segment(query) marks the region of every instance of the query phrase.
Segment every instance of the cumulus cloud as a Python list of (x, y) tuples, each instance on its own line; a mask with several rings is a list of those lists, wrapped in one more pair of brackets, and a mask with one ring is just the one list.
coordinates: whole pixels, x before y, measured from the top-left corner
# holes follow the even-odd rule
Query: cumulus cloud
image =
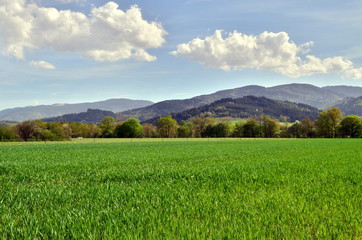
[(356, 69), (351, 69), (345, 72), (344, 76), (347, 78), (357, 80), (362, 78), (362, 68), (354, 68)]
[(55, 66), (45, 61), (31, 61), (30, 64), (31, 65), (35, 67), (41, 68), (44, 69), (52, 70), (56, 68)]
[(341, 57), (336, 57), (321, 59), (312, 55), (305, 55), (310, 52), (313, 41), (298, 45), (291, 41), (287, 33), (283, 32), (276, 33), (266, 32), (256, 36), (252, 35), (246, 35), (236, 31), (224, 36), (221, 30), (217, 30), (214, 34), (203, 39), (197, 38), (187, 43), (178, 45), (177, 50), (170, 53), (176, 56), (182, 56), (208, 67), (218, 68), (227, 71), (245, 69), (254, 69), (267, 70), (277, 72), (287, 76), (294, 77), (309, 76), (315, 74), (340, 73), (350, 73), (346, 76), (353, 76), (356, 80), (361, 72), (353, 68), (353, 63)]
[(120, 9), (118, 4), (111, 2), (97, 8), (93, 8), (89, 15), (69, 10), (58, 10), (54, 8), (44, 8), (37, 5), (29, 3), (24, 0), (0, 0), (0, 44), (3, 55), (13, 56), (19, 59), (25, 59), (25, 49), (52, 49), (58, 52), (68, 52), (79, 53), (81, 56), (99, 61), (114, 61), (132, 58), (142, 61), (153, 61), (157, 58), (149, 54), (146, 49), (161, 47), (165, 41), (164, 37), (167, 33), (163, 28), (160, 23), (147, 21), (143, 19), (141, 9), (135, 5), (124, 11)]

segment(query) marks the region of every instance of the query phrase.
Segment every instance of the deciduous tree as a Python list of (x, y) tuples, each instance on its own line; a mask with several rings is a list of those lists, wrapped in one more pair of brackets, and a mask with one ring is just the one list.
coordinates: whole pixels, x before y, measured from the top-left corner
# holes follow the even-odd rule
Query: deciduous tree
[(233, 137), (239, 137), (239, 138), (243, 137), (243, 131), (244, 127), (243, 129), (244, 124), (240, 122), (238, 123), (236, 123), (234, 128), (233, 135), (232, 133)]
[(158, 137), (157, 129), (156, 126), (153, 125), (148, 123), (145, 123), (141, 126), (143, 126), (143, 133), (144, 137), (149, 138), (153, 138)]
[(203, 137), (212, 137), (221, 138), (228, 137), (231, 135), (232, 129), (231, 125), (227, 122), (220, 122), (216, 124), (209, 124), (204, 132)]
[(193, 136), (193, 124), (191, 122), (187, 122), (183, 120), (183, 121), (180, 122), (180, 125), (178, 129), (177, 128), (177, 133), (178, 137), (183, 138), (189, 138)]
[(302, 123), (300, 121), (296, 121), (289, 127), (287, 132), (288, 132), (289, 137), (297, 138), (301, 138), (303, 136)]
[(33, 138), (37, 138), (35, 137), (40, 133), (39, 122), (30, 120), (16, 124), (15, 128), (18, 135), (22, 140), (27, 141)]
[(279, 124), (276, 120), (272, 119), (268, 116), (266, 115), (262, 115), (262, 124), (263, 128), (264, 136), (268, 138), (276, 137), (277, 134), (280, 129), (280, 125)]
[(360, 117), (359, 117), (355, 115), (349, 115), (345, 117), (344, 117), (340, 124), (341, 125), (340, 130), (342, 137), (345, 137), (358, 138), (362, 136), (362, 125)]
[(243, 126), (243, 131), (242, 129), (243, 135), (243, 137), (257, 137), (259, 134), (259, 129), (260, 129), (257, 122), (254, 120), (248, 120)]
[(304, 118), (301, 123), (302, 123), (302, 136), (308, 138), (312, 138), (316, 137), (316, 127), (314, 122), (309, 118)]
[(171, 115), (166, 115), (168, 116), (160, 117), (157, 121), (157, 129), (160, 136), (166, 138), (176, 137), (178, 125), (176, 121), (176, 120), (173, 119)]
[(0, 126), (0, 141), (14, 141), (18, 138), (16, 138), (16, 134), (13, 127), (9, 126)]
[(343, 117), (341, 110), (338, 108), (332, 108), (327, 110), (320, 113), (318, 118), (316, 122), (317, 123), (317, 127), (318, 135), (322, 137), (333, 138), (337, 136), (338, 129), (340, 125), (340, 123)]
[(114, 136), (115, 125), (114, 123), (115, 119), (114, 118), (110, 116), (106, 116), (99, 124), (99, 127), (101, 132), (101, 136), (104, 138), (109, 138)]
[(205, 117), (195, 117), (197, 118), (193, 118), (191, 121), (193, 125), (193, 130), (195, 138), (196, 137), (202, 137), (203, 134), (206, 129), (207, 126), (215, 122), (215, 119), (209, 117), (203, 118)]
[(116, 136), (120, 138), (131, 138), (142, 137), (143, 133), (143, 128), (142, 126), (137, 119), (131, 118), (116, 127), (115, 132)]

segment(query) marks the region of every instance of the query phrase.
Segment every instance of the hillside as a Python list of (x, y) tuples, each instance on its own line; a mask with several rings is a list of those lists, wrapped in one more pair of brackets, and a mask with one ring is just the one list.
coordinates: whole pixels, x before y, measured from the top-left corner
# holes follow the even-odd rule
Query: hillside
[(256, 95), (257, 96), (263, 96), (271, 99), (287, 101), (306, 104), (317, 108), (322, 109), (328, 107), (332, 104), (348, 96), (325, 89), (317, 87), (312, 85), (306, 84), (290, 84), (286, 85), (282, 85), (268, 88)]
[(192, 108), (202, 106), (224, 98), (238, 98), (249, 95), (258, 96), (263, 96), (271, 99), (287, 101), (306, 104), (321, 109), (329, 106), (346, 97), (345, 95), (311, 85), (305, 84), (288, 84), (268, 88), (259, 86), (252, 85), (234, 89), (219, 91), (212, 94), (198, 96), (190, 99), (180, 100), (173, 100), (163, 101), (146, 107), (127, 111), (120, 113), (120, 116), (127, 118), (132, 117), (140, 119), (142, 121), (173, 113), (184, 111)]
[(86, 103), (70, 104), (60, 104), (48, 105), (34, 106), (18, 108), (7, 109), (0, 111), (0, 120), (22, 121), (32, 119), (39, 119), (60, 116), (66, 114), (86, 112), (88, 108), (89, 109), (98, 109), (110, 111), (115, 112), (120, 112), (131, 109), (143, 107), (153, 104), (153, 102), (142, 100), (118, 99), (111, 99), (103, 101)]
[(362, 87), (350, 86), (345, 86), (343, 85), (339, 86), (327, 86), (322, 88), (328, 90), (344, 96), (344, 98), (351, 97), (358, 97), (362, 96)]
[(42, 121), (47, 122), (63, 122), (61, 121), (68, 122), (75, 122), (94, 123), (98, 123), (102, 121), (106, 116), (116, 117), (116, 114), (110, 111), (107, 111), (95, 109), (89, 109), (85, 112), (74, 114), (68, 114), (56, 117), (50, 118), (46, 118), (42, 119)]
[(194, 108), (192, 107), (203, 105), (209, 103), (193, 98), (192, 99), (180, 100), (169, 100), (160, 102), (143, 108), (140, 108), (132, 110), (125, 111), (118, 114), (117, 115), (123, 118), (136, 118), (142, 121), (169, 114), (184, 111), (184, 110)]
[(355, 98), (348, 98), (343, 100), (339, 102), (332, 106), (339, 108), (344, 114), (345, 115), (351, 115), (351, 114), (355, 115), (362, 116), (362, 96)]
[[(246, 96), (244, 97), (235, 99), (227, 98), (216, 101), (214, 103), (202, 106), (184, 111), (179, 113), (171, 114), (173, 118), (178, 121), (185, 120), (195, 117), (206, 117), (221, 118), (225, 117), (240, 118), (251, 118), (259, 116), (262, 114), (268, 115), (275, 119), (279, 119), (281, 115), (289, 117), (289, 121), (302, 120), (307, 117), (314, 120), (318, 117), (319, 111), (318, 109), (304, 104), (298, 104), (286, 101), (274, 100), (263, 97)], [(155, 118), (145, 122), (156, 123), (157, 118)]]

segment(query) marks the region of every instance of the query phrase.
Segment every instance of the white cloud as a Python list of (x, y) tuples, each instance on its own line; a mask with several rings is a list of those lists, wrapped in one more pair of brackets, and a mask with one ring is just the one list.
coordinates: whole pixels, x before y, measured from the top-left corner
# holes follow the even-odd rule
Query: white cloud
[[(313, 42), (309, 42), (299, 45), (291, 41), (287, 33), (283, 32), (276, 33), (266, 32), (256, 36), (243, 34), (235, 31), (224, 37), (221, 30), (217, 30), (214, 34), (203, 39), (197, 38), (187, 43), (178, 45), (177, 50), (170, 53), (176, 56), (184, 56), (193, 61), (199, 62), (201, 64), (208, 67), (218, 68), (227, 71), (245, 69), (256, 69), (274, 71), (292, 77), (309, 76), (315, 74), (341, 73), (353, 70), (353, 63), (341, 57), (336, 57), (321, 59), (311, 55), (303, 56), (309, 52)], [(360, 75), (355, 73), (353, 76), (356, 78)]]
[(344, 76), (347, 78), (357, 80), (362, 78), (362, 68), (354, 68), (356, 69), (351, 69), (345, 72)]
[(68, 10), (64, 10), (60, 11), (54, 8), (44, 8), (34, 4), (30, 4), (23, 0), (0, 0), (0, 40), (0, 44), (3, 54), (21, 59), (25, 58), (25, 49), (52, 49), (58, 52), (70, 52), (79, 53), (81, 56), (99, 61), (114, 61), (132, 58), (142, 61), (153, 61), (157, 58), (147, 53), (147, 49), (160, 47), (165, 41), (164, 37), (167, 33), (159, 23), (155, 22), (149, 22), (143, 19), (141, 11), (137, 6), (132, 6), (126, 11), (120, 10), (118, 4), (113, 2), (109, 2), (103, 6), (97, 8), (93, 8), (89, 16), (82, 13)]
[(35, 67), (41, 68), (44, 69), (52, 70), (56, 68), (55, 66), (47, 62), (43, 61), (31, 61), (30, 64), (31, 65)]

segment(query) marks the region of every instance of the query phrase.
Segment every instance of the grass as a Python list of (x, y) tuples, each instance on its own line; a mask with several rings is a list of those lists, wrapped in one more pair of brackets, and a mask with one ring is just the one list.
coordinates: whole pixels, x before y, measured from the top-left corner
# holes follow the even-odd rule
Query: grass
[(224, 139), (196, 140), (192, 139), (164, 140), (104, 140), (83, 140), (69, 142), (53, 143), (14, 143), (0, 144), (0, 238), (5, 239), (362, 239), (362, 151), (360, 139), (265, 140)]

